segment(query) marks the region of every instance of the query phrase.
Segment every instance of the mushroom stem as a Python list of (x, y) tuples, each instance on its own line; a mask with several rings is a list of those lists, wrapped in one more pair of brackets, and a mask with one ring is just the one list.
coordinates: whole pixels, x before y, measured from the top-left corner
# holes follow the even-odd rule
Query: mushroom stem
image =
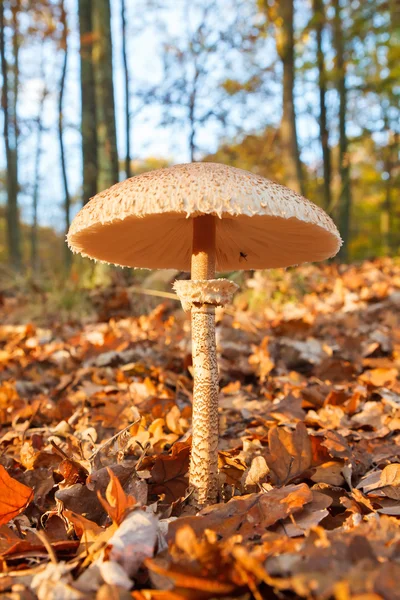
[[(197, 303), (192, 305), (191, 313), (192, 329), (192, 349), (194, 382), (192, 424), (192, 447), (189, 476), (190, 487), (192, 491), (191, 504), (200, 507), (215, 503), (218, 497), (218, 404), (219, 382), (216, 348), (215, 331), (215, 306), (206, 303), (202, 304)], [(200, 280), (213, 279), (215, 275), (215, 232), (216, 224), (215, 217), (211, 215), (205, 215), (193, 219), (193, 240), (191, 270), (192, 280)]]
[(215, 255), (216, 223), (216, 218), (212, 215), (203, 215), (193, 219), (193, 239), (192, 248), (191, 271), (191, 276), (192, 280), (198, 280), (213, 279), (215, 276), (215, 265), (216, 259)]

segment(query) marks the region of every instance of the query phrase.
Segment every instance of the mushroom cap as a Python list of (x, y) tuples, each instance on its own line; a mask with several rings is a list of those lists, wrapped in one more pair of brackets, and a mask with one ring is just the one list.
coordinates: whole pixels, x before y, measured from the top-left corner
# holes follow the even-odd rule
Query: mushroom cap
[(123, 266), (147, 268), (172, 268), (190, 272), (193, 228), (193, 219), (204, 214), (216, 215), (216, 270), (220, 271), (285, 267), (305, 262), (322, 260), (335, 255), (342, 244), (339, 232), (330, 217), (319, 207), (288, 188), (244, 170), (215, 163), (192, 163), (147, 172), (118, 183), (93, 197), (74, 218), (67, 236), (68, 244), (72, 251), (97, 260)]

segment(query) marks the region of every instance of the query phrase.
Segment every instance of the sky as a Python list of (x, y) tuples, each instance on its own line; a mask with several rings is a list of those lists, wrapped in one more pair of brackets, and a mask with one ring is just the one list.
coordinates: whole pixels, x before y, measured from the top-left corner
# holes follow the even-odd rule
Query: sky
[[(34, 121), (38, 112), (38, 101), (45, 84), (49, 91), (45, 104), (45, 127), (40, 165), (40, 180), (39, 219), (41, 224), (62, 231), (64, 225), (62, 208), (63, 194), (56, 127), (57, 119), (57, 90), (63, 57), (61, 52), (55, 52), (53, 42), (47, 42), (41, 51), (41, 43), (37, 42), (22, 46), (20, 60), (22, 70), (18, 112), (21, 123), (20, 162), (20, 181), (23, 189), (19, 199), (24, 221), (30, 223), (32, 216), (32, 193), (34, 177), (34, 159), (36, 134)], [(185, 0), (163, 0), (163, 10), (152, 13), (145, 3), (152, 0), (139, 0), (135, 2), (127, 1), (128, 38), (128, 55), (132, 93), (161, 82), (163, 73), (159, 28), (160, 22), (169, 34), (180, 35), (186, 31), (187, 24), (183, 12)], [(79, 129), (80, 111), (78, 14), (77, 0), (66, 0), (69, 30), (69, 57), (64, 101), (65, 139), (68, 177), (71, 196), (80, 200), (81, 180), (81, 145)], [(189, 158), (187, 143), (187, 132), (183, 126), (160, 126), (162, 115), (161, 108), (153, 105), (137, 111), (138, 101), (132, 98), (133, 121), (131, 133), (132, 154), (134, 159), (153, 157), (166, 158), (174, 163), (187, 162)], [(315, 81), (312, 71), (308, 71), (307, 79), (298, 82), (297, 87), (301, 86), (302, 94), (297, 94), (298, 130), (303, 160), (310, 163), (316, 160), (318, 127), (315, 118), (309, 114), (310, 107), (317, 101)], [(263, 128), (268, 124), (278, 125), (281, 116), (280, 95), (280, 81), (270, 77), (270, 98), (261, 102), (257, 95), (244, 107), (233, 109), (235, 120), (241, 124), (242, 132)], [(120, 157), (124, 157), (124, 98), (120, 10), (120, 0), (111, 0), (112, 16), (114, 78), (118, 145)], [(199, 134), (199, 145), (208, 153), (215, 151), (220, 140), (220, 130), (210, 122), (202, 128)], [(309, 18), (305, 11), (296, 11), (297, 24), (301, 28)], [(267, 63), (274, 60), (274, 46), (266, 44)], [(0, 169), (5, 167), (4, 144), (0, 144)], [(233, 64), (239, 78), (243, 73), (243, 65)], [(40, 71), (41, 58), (43, 58), (45, 76), (43, 81)], [(80, 207), (77, 202), (74, 212)], [(303, 8), (309, 2), (302, 2)]]

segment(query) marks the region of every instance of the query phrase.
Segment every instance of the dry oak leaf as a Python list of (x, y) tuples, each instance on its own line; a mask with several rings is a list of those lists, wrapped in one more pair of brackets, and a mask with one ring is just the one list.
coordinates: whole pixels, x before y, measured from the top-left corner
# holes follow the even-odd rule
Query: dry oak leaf
[(276, 485), (283, 485), (291, 481), (305, 472), (313, 465), (313, 454), (311, 441), (304, 423), (300, 422), (296, 424), (296, 429), (292, 432), (280, 427), (275, 427), (269, 430), (268, 438), (269, 446), (269, 451), (266, 457), (266, 461), (270, 469), (273, 481)]
[(177, 442), (173, 445), (171, 455), (162, 454), (157, 457), (151, 470), (151, 478), (149, 482), (151, 493), (155, 495), (164, 495), (164, 499), (165, 503), (171, 503), (179, 499), (184, 496), (188, 487), (188, 480), (187, 475), (189, 466), (190, 452), (190, 439), (186, 442)]
[(5, 468), (0, 464), (0, 525), (5, 524), (22, 512), (31, 501), (33, 498), (33, 490), (9, 476)]
[(306, 484), (298, 484), (271, 490), (267, 493), (262, 492), (239, 497), (235, 497), (225, 504), (219, 504), (208, 507), (199, 512), (197, 516), (182, 517), (170, 523), (168, 533), (168, 540), (174, 539), (177, 531), (182, 525), (189, 525), (199, 536), (206, 528), (215, 531), (221, 538), (226, 539), (235, 534), (240, 534), (244, 540), (251, 539), (254, 535), (263, 534), (267, 528), (273, 525), (278, 521), (302, 509), (304, 505), (312, 501), (313, 495)]

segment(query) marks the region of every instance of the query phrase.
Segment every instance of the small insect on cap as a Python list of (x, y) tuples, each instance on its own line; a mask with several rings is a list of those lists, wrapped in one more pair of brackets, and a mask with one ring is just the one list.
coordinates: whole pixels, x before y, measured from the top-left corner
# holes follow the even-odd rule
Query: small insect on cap
[(340, 248), (341, 240), (338, 230), (329, 216), (319, 207), (288, 188), (246, 171), (217, 163), (191, 163), (144, 173), (117, 184), (93, 197), (80, 211), (73, 220), (67, 238), (68, 243), (72, 251), (97, 260), (118, 265), (154, 269), (168, 267), (190, 272), (193, 229), (193, 219), (201, 215), (216, 215), (216, 271), (285, 267), (305, 262), (322, 260), (334, 256)]

